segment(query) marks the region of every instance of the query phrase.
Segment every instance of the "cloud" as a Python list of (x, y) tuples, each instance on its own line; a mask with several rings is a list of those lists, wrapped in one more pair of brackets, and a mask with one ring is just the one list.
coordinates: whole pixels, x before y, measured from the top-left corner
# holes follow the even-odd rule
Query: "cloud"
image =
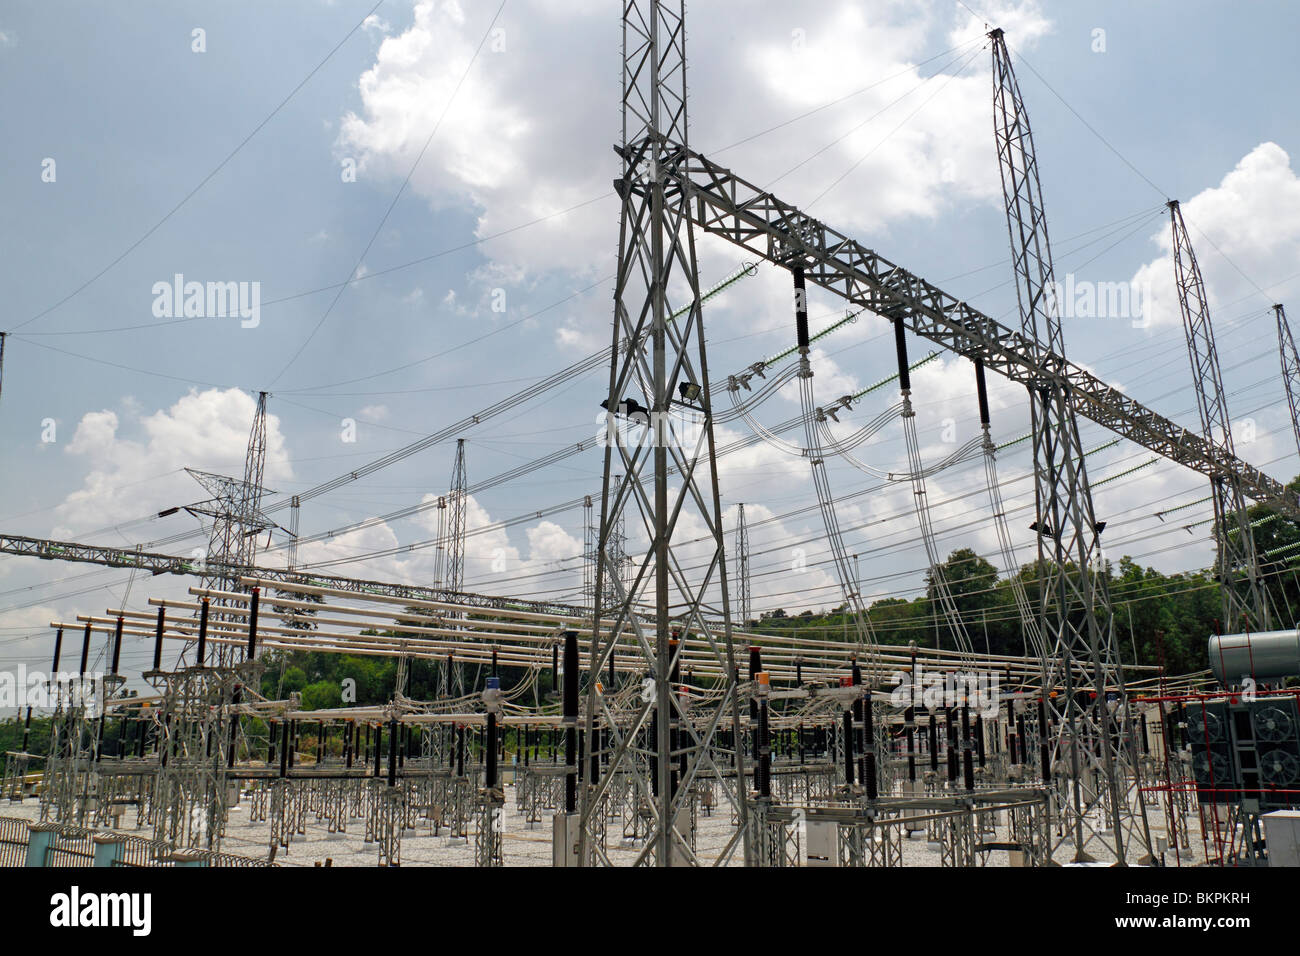
[[(54, 536), (65, 538), (139, 517), (150, 512), (204, 498), (207, 493), (181, 470), (187, 467), (241, 477), (255, 405), (251, 395), (237, 389), (191, 390), (170, 407), (144, 416), (128, 411), (131, 430), (142, 433), (139, 438), (124, 437), (124, 421), (110, 408), (84, 414), (64, 452), (82, 461), (87, 471), (80, 488), (68, 495), (55, 510)], [(268, 413), (265, 484), (270, 487), (292, 477), (278, 417)], [(150, 498), (142, 503), (139, 483), (160, 476), (167, 476), (149, 486)]]
[[(1262, 143), (1253, 149), (1218, 183), (1180, 204), (1204, 279), (1212, 315), (1220, 324), (1234, 317), (1233, 306), (1258, 295), (1253, 283), (1236, 270), (1241, 266), (1255, 282), (1266, 283), (1294, 275), (1300, 256), (1300, 184), (1286, 151), (1273, 142)], [(1173, 273), (1171, 230), (1167, 223), (1152, 239), (1161, 251), (1159, 256), (1138, 269), (1132, 282), (1139, 288), (1151, 290), (1145, 317), (1153, 329), (1182, 323)]]
[[(362, 178), (388, 190), (415, 168), (409, 185), (436, 211), (470, 211), (476, 218), (475, 234), (482, 239), (534, 220), (546, 220), (482, 245), (494, 268), (525, 277), (559, 270), (590, 281), (614, 272), (618, 202), (608, 193), (621, 167), (611, 147), (619, 135), (618, 22), (607, 4), (522, 0), (505, 13), (501, 43), (489, 42), (469, 66), (487, 23), (487, 10), (434, 0), (419, 0), (408, 28), (385, 39), (359, 82), (361, 106), (341, 119), (338, 150), (358, 158)], [(692, 144), (706, 154), (836, 99), (843, 102), (724, 155), (743, 176), (795, 202), (812, 203), (815, 214), (858, 234), (879, 231), (904, 218), (936, 218), (957, 203), (1001, 201), (994, 152), (988, 145), (988, 54), (980, 41), (984, 27), (958, 6), (843, 2), (811, 24), (783, 4), (748, 4), (743, 37), (731, 27), (734, 10), (692, 8), (689, 58), (709, 66), (691, 73)], [(1035, 2), (998, 5), (998, 19), (1021, 46), (1029, 46), (1050, 27)], [(561, 344), (583, 348), (608, 337), (571, 318), (557, 332)], [(920, 65), (954, 42), (963, 49)], [(608, 328), (609, 316), (601, 309), (600, 329)]]

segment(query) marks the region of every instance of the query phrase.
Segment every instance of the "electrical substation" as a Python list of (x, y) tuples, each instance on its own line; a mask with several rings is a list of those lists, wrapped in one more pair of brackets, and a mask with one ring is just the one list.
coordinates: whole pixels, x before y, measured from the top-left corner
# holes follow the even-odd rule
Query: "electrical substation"
[[(50, 737), (34, 747), (30, 706), (22, 746), (5, 753), (0, 795), (0, 865), (616, 867), (1264, 867), (1300, 863), (1300, 637), (1268, 586), (1287, 558), (1255, 544), (1260, 522), (1300, 522), (1297, 492), (1237, 456), (1205, 280), (1178, 200), (1162, 207), (1199, 424), (1185, 428), (1068, 357), (1046, 214), (1029, 112), (1055, 106), (1023, 97), (1004, 31), (990, 28), (978, 47), (992, 64), (990, 153), (998, 159), (1019, 317), (1007, 325), (746, 178), (742, 148), (723, 167), (688, 138), (687, 27), (683, 0), (625, 0), (620, 119), (616, 272), (609, 346), (409, 443), (315, 486), (284, 495), (264, 487), (271, 388), (258, 394), (242, 476), (190, 471), (205, 499), (170, 511), (194, 516), (208, 535), (198, 560), (165, 540), (146, 550), (0, 533), (0, 554), (132, 570), (146, 581), (184, 581), (187, 594), (85, 609), (49, 623)], [(1132, 630), (1112, 593), (1084, 423), (1204, 478), (1211, 509), (1222, 632), (1203, 634), (1211, 669), (1183, 673), (1121, 655)], [(752, 448), (775, 450), (804, 470), (843, 625), (833, 632), (763, 627), (750, 579), (755, 498), (725, 522), (719, 461)], [(582, 591), (538, 598), (466, 585), (471, 497), (580, 455), (603, 459), (603, 483), (503, 524), (582, 510)], [(846, 497), (905, 488), (910, 538), (923, 545), (934, 640), (901, 639), (874, 616), (842, 515)], [(931, 505), (935, 477), (958, 471), (976, 522), (997, 534), (993, 563), (1008, 574), (1022, 653), (993, 653), (944, 572), (943, 518)], [(567, 446), (490, 477), (475, 475), (465, 436), (596, 369), (606, 439)], [(302, 563), (304, 546), (416, 511), (437, 522), (437, 571), (430, 582), (382, 581)], [(299, 533), (299, 517), (314, 501), (438, 445), (456, 448), (451, 478), (422, 503), (326, 533)], [(711, 303), (763, 272), (782, 274), (790, 292), (783, 352), (739, 368), (709, 367), (705, 335)], [(308, 707), (298, 692), (269, 693), (287, 654), (392, 658), (397, 682), (384, 702)], [(940, 457), (927, 453), (913, 380), (933, 361), (956, 357), (979, 431)], [(855, 394), (828, 394), (814, 348), (857, 322), (880, 327), (893, 374)], [(1033, 454), (1030, 513), (1007, 509), (1002, 455), (1013, 446)], [(1300, 361), (1281, 303), (1274, 307), (1283, 388), (1296, 433)], [(1012, 383), (1031, 412), (1031, 432), (1007, 434), (988, 395), (994, 378)], [(735, 245), (739, 265), (722, 278), (701, 276), (695, 242), (704, 235)], [(845, 317), (819, 330), (809, 315), (809, 291), (838, 298)], [(901, 432), (906, 461), (872, 461), (873, 438)], [(775, 422), (761, 410), (778, 393), (798, 399), (798, 416)], [(845, 487), (827, 464), (849, 465), (874, 483), (863, 492)], [(122, 647), (150, 648), (150, 665), (135, 672), (121, 665)], [(107, 664), (94, 686), (56, 676), (88, 673), (92, 654)], [(21, 342), (9, 341), (10, 368), (23, 360)]]

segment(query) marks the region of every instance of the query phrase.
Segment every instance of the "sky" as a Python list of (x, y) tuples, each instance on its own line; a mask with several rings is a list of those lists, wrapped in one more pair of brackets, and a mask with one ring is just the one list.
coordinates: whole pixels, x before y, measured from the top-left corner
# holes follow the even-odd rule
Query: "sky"
[[(0, 263), (7, 339), (0, 402), (0, 532), (131, 547), (194, 531), (169, 551), (203, 549), (196, 519), (156, 513), (206, 496), (184, 468), (240, 474), (257, 390), (270, 392), (266, 484), (273, 502), (344, 473), (479, 411), (609, 345), (618, 232), (620, 22), (611, 4), (586, 0), (493, 2), (292, 0), (277, 4), (164, 2), (92, 5), (14, 0), (0, 9), (0, 86), (13, 92), (0, 102)], [(732, 2), (692, 4), (687, 17), (690, 146), (1011, 326), (1019, 323), (994, 143), (988, 27), (1004, 27), (1033, 126), (1071, 358), (1178, 423), (1198, 427), (1190, 371), (1173, 285), (1167, 199), (1180, 199), (1206, 280), (1238, 454), (1281, 481), (1300, 471), (1281, 383), (1272, 306), (1300, 292), (1300, 125), (1289, 101), (1300, 71), (1290, 49), (1300, 16), (1293, 4), (973, 2)], [(466, 589), (580, 602), (585, 530), (581, 506), (530, 520), (529, 515), (601, 490), (601, 453), (592, 446), (606, 372), (598, 367), (463, 433), (471, 485), (583, 441), (584, 451), (473, 496), (470, 528), (519, 519), (468, 539)], [(740, 502), (750, 523), (753, 612), (832, 608), (841, 600), (804, 459), (764, 442), (718, 461), (728, 549)], [(345, 528), (447, 492), (455, 437), (303, 505), (302, 533), (339, 532), (301, 546), (300, 562), (338, 575), (433, 584), (436, 534), (436, 511)], [(1171, 573), (1211, 562), (1205, 479), (1085, 422), (1081, 428), (1107, 551)], [(0, 668), (48, 661), (51, 621), (182, 596), (190, 581), (136, 578), (124, 570), (0, 557)], [(847, 547), (868, 598), (920, 595), (927, 561), (906, 483), (883, 481), (840, 457), (828, 466)], [(721, 378), (794, 345), (788, 272), (763, 264), (705, 305), (710, 369)], [(912, 377), (924, 460), (935, 462), (978, 433), (972, 368), (965, 359), (940, 355)], [(935, 474), (927, 483), (940, 555), (969, 546), (1002, 567), (979, 460)], [(886, 322), (867, 314), (817, 344), (812, 362), (819, 405), (894, 373)], [(1032, 493), (1028, 442), (998, 457), (1017, 561), (1030, 560)], [(168, 292), (177, 281), (243, 289), (245, 313), (188, 315)], [(1029, 429), (1022, 389), (992, 380), (993, 438), (1011, 442)], [(907, 467), (901, 428), (893, 422), (855, 452), (860, 464), (884, 473)], [(709, 287), (745, 267), (744, 254), (715, 237), (699, 238), (700, 280)], [(890, 384), (843, 416), (845, 436), (898, 401)], [(798, 392), (787, 386), (754, 413), (768, 426), (798, 414)], [(814, 289), (808, 304), (814, 331), (844, 317), (845, 303)], [(276, 529), (259, 561), (282, 565), (286, 532)], [(750, 434), (737, 420), (718, 426), (720, 446)], [(147, 663), (149, 648), (132, 642), (122, 654), (127, 668)], [(679, 534), (686, 558), (700, 553), (689, 522)], [(914, 362), (931, 347), (910, 341)]]

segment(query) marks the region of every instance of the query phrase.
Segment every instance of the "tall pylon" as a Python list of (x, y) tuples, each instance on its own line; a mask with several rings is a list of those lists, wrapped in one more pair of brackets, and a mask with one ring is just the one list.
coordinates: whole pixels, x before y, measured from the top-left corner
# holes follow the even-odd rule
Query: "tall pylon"
[(735, 535), (735, 554), (738, 622), (742, 628), (746, 627), (751, 615), (751, 600), (749, 558), (749, 540), (744, 503), (739, 503), (737, 511), (737, 519)]
[[(1106, 574), (1094, 574), (1092, 566), (1100, 557), (1100, 525), (1096, 519), (1072, 392), (1063, 386), (1066, 369), (1049, 367), (1028, 384), (1032, 424), (1040, 602), (1038, 619), (1048, 653), (1043, 665), (1043, 692), (1052, 730), (1042, 730), (1051, 746), (1051, 764), (1064, 772), (1069, 792), (1063, 803), (1063, 838), (1072, 842), (1076, 862), (1094, 859), (1085, 847), (1099, 841), (1121, 866), (1127, 863), (1132, 849), (1143, 859), (1151, 857), (1151, 842), (1131, 738), (1132, 718), (1126, 698), (1121, 663), (1114, 645), (1113, 611)], [(992, 29), (994, 127), (1023, 334), (1043, 344), (1060, 363), (1065, 361), (1065, 349), (1041, 184), (1029, 121), (1002, 30)], [(1100, 775), (1083, 765), (1100, 753)]]
[[(1231, 423), (1204, 282), (1177, 199), (1169, 202), (1176, 283), (1204, 439), (1235, 456)], [(1226, 632), (1271, 630), (1271, 618), (1243, 490), (1236, 474), (1228, 469), (1211, 477), (1217, 559), (1216, 564), (1223, 597), (1223, 627)]]
[[(265, 472), (267, 391), (258, 394), (246, 452), (242, 479), (186, 468), (187, 472), (211, 495), (210, 499), (184, 508), (192, 515), (212, 518), (205, 566), (219, 569), (201, 576), (201, 587), (229, 591), (240, 591), (239, 576), (242, 570), (255, 566), (260, 533), (277, 525), (262, 512), (262, 501), (267, 492), (262, 484)], [(216, 664), (232, 664), (242, 649), (219, 643), (214, 652)], [(219, 599), (213, 602), (214, 622), (221, 619), (219, 609), (223, 602)]]
[[(604, 700), (598, 696), (602, 672), (621, 637), (619, 660), (633, 657), (652, 682), (627, 716), (611, 727), (611, 762), (598, 783), (582, 788), (578, 849), (583, 862), (607, 863), (600, 838), (610, 782), (630, 774), (651, 808), (649, 838), (635, 862), (663, 866), (699, 863), (689, 823), (691, 792), (704, 774), (716, 780), (722, 807), (730, 807), (740, 826), (716, 858), (721, 866), (735, 857), (739, 845), (749, 846), (743, 760), (738, 746), (726, 772), (715, 761), (714, 735), (721, 720), (730, 715), (732, 732), (739, 738), (738, 677), (732, 650), (732, 630), (701, 299), (690, 196), (667, 184), (673, 168), (688, 161), (684, 0), (624, 0), (623, 11), (622, 140), (615, 148), (623, 163), (615, 186), (621, 205), (610, 378), (603, 404), (607, 418), (595, 592), (600, 594), (611, 571), (610, 538), (622, 513), (629, 513), (629, 539), (641, 540), (634, 523), (642, 521), (647, 551), (634, 561), (617, 605), (594, 623), (586, 670), (586, 740), (591, 740)], [(687, 637), (704, 636), (722, 675), (713, 700), (689, 701), (677, 678)], [(703, 551), (682, 562), (674, 552), (673, 535), (682, 520), (694, 538), (703, 529)], [(688, 578), (687, 566), (703, 568)]]
[(1300, 449), (1300, 413), (1297, 408), (1297, 402), (1300, 397), (1300, 358), (1288, 323), (1283, 305), (1279, 303), (1273, 306), (1276, 318), (1283, 381), (1294, 434), (1296, 438), (1298, 451)]
[(465, 439), (458, 439), (448, 500), (448, 525), (447, 548), (445, 560), (446, 576), (445, 588), (458, 592), (464, 589), (464, 580), (467, 495), (467, 483), (465, 453)]

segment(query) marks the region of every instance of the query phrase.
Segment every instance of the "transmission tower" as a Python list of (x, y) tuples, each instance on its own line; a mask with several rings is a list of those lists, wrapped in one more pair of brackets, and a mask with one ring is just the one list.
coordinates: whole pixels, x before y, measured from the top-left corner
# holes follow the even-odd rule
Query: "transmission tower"
[(459, 592), (463, 589), (464, 579), (467, 493), (467, 483), (465, 457), (465, 439), (458, 439), (448, 503), (450, 514), (445, 563), (446, 571), (446, 589)]
[(298, 562), (298, 546), (300, 511), (300, 499), (297, 494), (291, 497), (290, 512), (290, 526), (289, 533), (290, 537), (287, 558), (287, 564), (288, 570), (292, 571), (296, 569)]
[[(1235, 455), (1231, 424), (1204, 283), (1178, 201), (1168, 202), (1173, 236), (1175, 276), (1203, 434), (1207, 442), (1221, 447), (1230, 455)], [(1229, 468), (1211, 476), (1217, 556), (1217, 569), (1223, 594), (1223, 626), (1226, 631), (1271, 629), (1271, 620), (1243, 490), (1237, 475)]]
[(600, 532), (599, 522), (594, 518), (594, 504), (591, 496), (584, 496), (585, 537), (584, 564), (584, 602), (597, 614), (604, 614), (619, 603), (628, 558), (625, 548), (625, 517), (620, 513), (607, 538), (606, 552), (608, 557), (604, 586), (598, 603), (595, 599), (595, 578)]
[[(239, 573), (255, 565), (258, 539), (261, 532), (277, 526), (262, 512), (262, 500), (266, 492), (262, 485), (264, 475), (266, 447), (266, 408), (268, 393), (259, 392), (247, 447), (242, 480), (218, 474), (191, 469), (185, 469), (212, 496), (206, 501), (187, 506), (185, 510), (196, 516), (212, 518), (205, 565), (219, 569), (202, 576), (201, 587), (229, 591), (239, 590)], [(233, 663), (239, 649), (222, 643), (215, 649), (215, 662), (220, 665)], [(223, 603), (219, 600), (213, 604), (214, 620), (222, 620), (219, 610)]]
[[(716, 860), (723, 865), (735, 856), (740, 840), (749, 845), (742, 749), (736, 748), (734, 771), (725, 772), (715, 764), (713, 744), (718, 723), (727, 715), (739, 741), (738, 679), (732, 649), (730, 611), (698, 271), (689, 195), (667, 184), (673, 168), (688, 161), (684, 0), (626, 0), (623, 7), (622, 140), (615, 148), (623, 164), (614, 188), (622, 201), (609, 386), (604, 403), (610, 424), (605, 450), (595, 589), (598, 595), (614, 569), (608, 547), (619, 516), (629, 509), (643, 521), (649, 548), (633, 564), (627, 584), (609, 615), (595, 621), (588, 663), (585, 723), (587, 740), (591, 740), (600, 706), (597, 684), (618, 639), (626, 632), (635, 642), (620, 647), (621, 658), (631, 653), (652, 679), (625, 728), (614, 726), (611, 762), (598, 784), (583, 787), (577, 845), (581, 860), (600, 856), (599, 832), (611, 781), (633, 774), (652, 811), (648, 840), (636, 862), (661, 866), (698, 863), (689, 822), (691, 793), (704, 774), (716, 779), (722, 802), (735, 812), (739, 827)], [(674, 639), (680, 635), (716, 634), (707, 642), (722, 674), (715, 700), (687, 702), (675, 685), (685, 642)], [(673, 533), (684, 515), (693, 535), (696, 522), (705, 528), (705, 553), (689, 561), (703, 569), (690, 579), (673, 549)], [(636, 736), (647, 729), (651, 772), (621, 736)]]
[(741, 627), (747, 626), (751, 612), (751, 599), (749, 565), (749, 542), (744, 503), (739, 503), (735, 536), (735, 553), (737, 589), (738, 619)]
[[(1041, 185), (1029, 121), (1001, 29), (991, 30), (995, 134), (1023, 334), (1045, 346), (1053, 360), (1028, 382), (1032, 422), (1037, 537), (1041, 596), (1038, 618), (1046, 646), (1054, 650), (1044, 662), (1043, 694), (1056, 730), (1052, 744), (1053, 763), (1067, 767), (1071, 794), (1063, 810), (1066, 839), (1073, 840), (1076, 861), (1087, 861), (1086, 843), (1099, 839), (1122, 866), (1136, 841), (1144, 856), (1150, 856), (1150, 837), (1130, 739), (1116, 723), (1130, 720), (1119, 656), (1114, 648), (1113, 613), (1106, 575), (1091, 571), (1100, 538), (1079, 435), (1074, 398), (1065, 381), (1065, 352)], [(1095, 785), (1082, 763), (1099, 750), (1102, 775)], [(1099, 822), (1091, 811), (1100, 804), (1109, 806), (1109, 820)], [(1130, 796), (1130, 786), (1142, 826), (1137, 826)], [(1107, 705), (1108, 691), (1118, 699), (1114, 712)]]
[(1294, 433), (1296, 437), (1298, 450), (1300, 448), (1300, 414), (1297, 410), (1297, 399), (1300, 394), (1300, 358), (1285, 313), (1283, 305), (1279, 303), (1273, 306), (1276, 317), (1283, 380)]

